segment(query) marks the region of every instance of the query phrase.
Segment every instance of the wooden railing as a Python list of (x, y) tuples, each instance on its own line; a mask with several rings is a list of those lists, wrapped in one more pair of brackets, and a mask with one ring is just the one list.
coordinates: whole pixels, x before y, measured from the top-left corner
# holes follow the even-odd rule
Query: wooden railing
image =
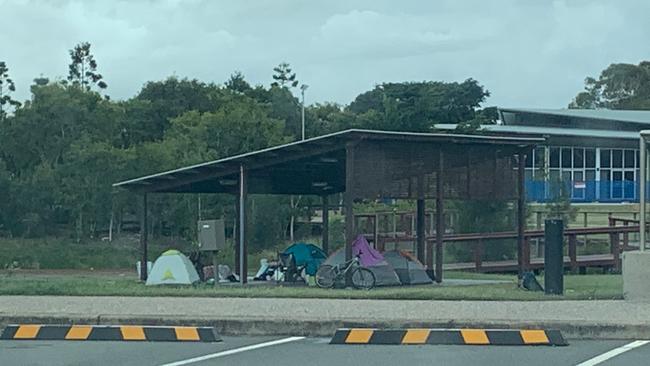
[[(577, 271), (579, 267), (586, 267), (590, 264), (594, 265), (611, 267), (614, 271), (620, 271), (621, 262), (620, 258), (621, 252), (636, 248), (629, 245), (629, 233), (639, 233), (638, 221), (628, 219), (612, 218), (610, 220), (610, 226), (601, 227), (571, 228), (565, 229), (564, 233), (568, 246), (568, 265), (572, 271)], [(513, 232), (476, 233), (462, 234), (445, 234), (444, 239), (444, 244), (459, 243), (472, 244), (474, 267), (475, 271), (481, 271), (483, 266), (483, 255), (485, 251), (485, 245), (489, 245), (489, 241), (508, 239), (516, 240), (517, 234)], [(590, 235), (609, 235), (609, 253), (610, 257), (596, 259), (594, 255), (589, 260), (586, 255), (581, 259), (578, 255), (578, 238)], [(415, 242), (416, 238), (412, 235), (394, 236), (370, 234), (368, 238), (376, 241), (376, 247), (383, 252), (387, 243)], [(528, 230), (524, 236), (525, 244), (523, 252), (525, 269), (532, 269), (531, 265), (530, 244), (532, 239), (540, 239), (544, 237), (544, 230)], [(425, 240), (435, 242), (435, 236), (429, 235)], [(543, 261), (536, 263), (533, 267), (543, 267)], [(621, 235), (624, 239), (621, 246)], [(511, 265), (503, 266), (510, 269)]]

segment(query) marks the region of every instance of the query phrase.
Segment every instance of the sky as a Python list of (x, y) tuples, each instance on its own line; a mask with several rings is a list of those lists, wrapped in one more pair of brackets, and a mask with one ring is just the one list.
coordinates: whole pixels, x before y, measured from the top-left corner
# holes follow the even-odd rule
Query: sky
[(194, 78), (207, 82), (224, 83), (234, 71), (241, 71), (251, 84), (270, 85), (273, 67), (284, 61), (291, 64), (300, 82), (308, 85), (305, 103), (328, 102), (349, 103), (359, 94), (383, 82), (420, 81), (462, 81), (470, 77), (477, 80), (492, 94), (483, 106), (564, 108), (583, 87), (585, 76), (596, 76), (611, 63), (636, 63), (650, 59), (650, 0), (420, 0), (330, 0), (326, 1), (270, 0), (170, 0), (86, 1), (0, 0), (0, 61), (6, 61), (17, 88), (16, 99), (29, 99), (29, 86), (34, 78), (42, 75), (54, 80), (66, 78), (70, 49), (80, 42), (89, 41), (101, 72), (109, 86), (106, 93), (113, 99), (127, 99), (136, 95), (147, 81), (161, 80), (171, 76)]

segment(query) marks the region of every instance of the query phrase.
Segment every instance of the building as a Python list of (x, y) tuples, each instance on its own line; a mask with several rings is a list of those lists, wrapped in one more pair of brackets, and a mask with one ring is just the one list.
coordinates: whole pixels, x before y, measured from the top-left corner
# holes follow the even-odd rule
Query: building
[[(524, 135), (542, 135), (548, 139), (546, 145), (537, 147), (532, 155), (527, 157), (526, 166), (526, 186), (528, 200), (534, 202), (545, 202), (561, 193), (570, 196), (572, 202), (603, 202), (607, 203), (638, 202), (639, 148), (639, 130), (650, 129), (650, 111), (606, 110), (539, 109), (499, 108), (499, 122), (495, 125), (482, 125), (485, 130), (501, 134)], [(436, 125), (442, 129), (453, 129), (455, 125)]]

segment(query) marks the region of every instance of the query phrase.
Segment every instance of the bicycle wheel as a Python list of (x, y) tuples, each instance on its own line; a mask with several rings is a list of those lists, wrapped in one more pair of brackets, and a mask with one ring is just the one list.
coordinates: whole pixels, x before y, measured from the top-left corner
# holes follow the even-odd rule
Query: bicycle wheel
[(318, 270), (315, 276), (315, 281), (317, 286), (323, 288), (330, 288), (334, 287), (337, 275), (336, 271), (334, 267), (330, 265), (321, 265)]
[(357, 267), (359, 268), (354, 269), (351, 275), (351, 279), (353, 287), (357, 289), (363, 289), (368, 290), (372, 289), (375, 285), (376, 279), (374, 274), (371, 270), (361, 267)]

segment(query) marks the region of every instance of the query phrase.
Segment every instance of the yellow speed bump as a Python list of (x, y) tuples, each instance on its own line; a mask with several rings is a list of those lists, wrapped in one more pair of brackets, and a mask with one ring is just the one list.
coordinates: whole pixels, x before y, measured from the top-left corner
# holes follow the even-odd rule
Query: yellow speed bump
[(349, 345), (356, 344), (413, 345), (423, 344), (436, 345), (475, 345), (479, 346), (498, 345), (510, 345), (535, 346), (539, 345), (552, 346), (564, 346), (569, 345), (558, 330), (520, 330), (498, 329), (383, 329), (361, 328), (342, 328), (337, 330), (331, 340), (329, 344), (345, 344)]
[(19, 325), (9, 325), (5, 327), (0, 335), (0, 339), (5, 340), (57, 340), (80, 341), (158, 341), (181, 342), (218, 342), (222, 340), (213, 327), (185, 327), (163, 326), (138, 326), (132, 325), (116, 326), (82, 325), (48, 325), (23, 324)]

